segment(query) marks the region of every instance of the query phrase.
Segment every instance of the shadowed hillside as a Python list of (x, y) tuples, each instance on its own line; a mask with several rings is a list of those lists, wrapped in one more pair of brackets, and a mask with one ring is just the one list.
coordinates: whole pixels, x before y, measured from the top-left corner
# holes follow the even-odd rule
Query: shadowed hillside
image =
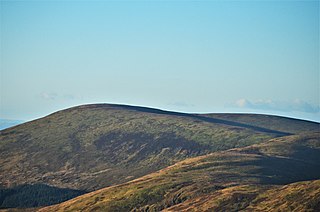
[(222, 114), (208, 114), (202, 115), (206, 117), (215, 118), (221, 120), (230, 121), (243, 124), (247, 124), (263, 128), (267, 128), (267, 129), (280, 131), (286, 133), (290, 133), (294, 134), (316, 131), (320, 131), (319, 124), (315, 123), (315, 122), (296, 119), (277, 116), (268, 115), (252, 114), (231, 114), (233, 113), (226, 114), (220, 113)]
[(320, 146), (319, 133), (310, 133), (303, 135), (296, 135), (273, 139), (265, 143), (210, 154), (185, 160), (160, 171), (123, 184), (102, 189), (76, 198), (58, 205), (42, 209), (41, 211), (71, 211), (75, 210), (88, 211), (94, 210), (113, 211), (159, 211), (167, 208), (170, 211), (183, 211), (189, 209), (205, 210), (232, 211), (246, 210), (251, 211), (256, 209), (260, 210), (289, 207), (291, 203), (295, 205), (300, 204), (298, 208), (314, 210), (319, 207), (320, 191), (319, 180), (285, 186), (281, 185), (308, 180), (315, 180), (320, 178)]
[[(170, 112), (149, 108), (119, 105), (97, 104), (80, 106), (57, 112), (43, 118), (4, 130), (0, 131), (0, 184), (3, 189), (13, 188), (18, 186), (31, 184), (45, 184), (58, 188), (66, 188), (84, 191), (91, 191), (105, 187), (129, 181), (161, 169), (185, 159), (238, 147), (243, 147), (264, 142), (272, 138), (287, 136), (298, 132), (302, 133), (301, 129), (297, 131), (297, 126), (301, 125), (306, 132), (317, 131), (320, 124), (278, 117), (270, 125), (266, 124), (272, 116), (259, 116), (251, 115), (247, 120), (245, 115), (237, 115), (237, 119), (233, 120), (224, 116), (221, 118), (210, 115), (201, 115)], [(245, 116), (239, 121), (240, 116)]]
[(17, 207), (21, 208), (28, 207), (35, 207), (39, 205), (49, 205), (58, 203), (80, 195), (85, 193), (84, 191), (80, 191), (71, 189), (67, 189), (57, 188), (51, 186), (40, 184), (36, 184), (32, 185), (23, 185), (8, 189), (0, 189), (0, 208), (12, 208)]

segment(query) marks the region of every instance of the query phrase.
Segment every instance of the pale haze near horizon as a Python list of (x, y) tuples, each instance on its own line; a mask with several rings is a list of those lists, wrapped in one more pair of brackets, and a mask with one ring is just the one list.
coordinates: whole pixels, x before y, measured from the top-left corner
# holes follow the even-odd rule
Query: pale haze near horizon
[(67, 1), (53, 2), (27, 1), (21, 2), (1, 1), (1, 39), (0, 118), (7, 119), (31, 120), (71, 106), (92, 103), (113, 103), (146, 106), (184, 112), (239, 112), (273, 114), (311, 120), (320, 121), (319, 96), (319, 1), (299, 2), (295, 1), (275, 2), (135, 2), (79, 2)]

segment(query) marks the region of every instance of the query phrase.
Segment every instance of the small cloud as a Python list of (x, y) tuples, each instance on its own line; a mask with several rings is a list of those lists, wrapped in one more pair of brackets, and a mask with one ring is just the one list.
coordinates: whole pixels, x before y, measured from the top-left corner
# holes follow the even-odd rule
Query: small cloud
[(248, 103), (249, 102), (245, 99), (240, 99), (236, 101), (235, 104), (239, 107), (246, 107), (246, 106)]
[(40, 94), (40, 97), (45, 100), (71, 100), (82, 99), (82, 96), (78, 95), (70, 94), (58, 94), (54, 92), (44, 92)]
[(58, 94), (54, 93), (50, 93), (44, 92), (41, 94), (41, 98), (45, 99), (46, 100), (55, 100), (58, 96)]
[(293, 101), (282, 101), (264, 100), (260, 100), (252, 101), (245, 99), (240, 99), (234, 102), (231, 106), (235, 107), (262, 110), (267, 110), (284, 111), (289, 112), (294, 111), (312, 113), (316, 113), (320, 112), (320, 107), (318, 106), (313, 105), (307, 102), (297, 99)]

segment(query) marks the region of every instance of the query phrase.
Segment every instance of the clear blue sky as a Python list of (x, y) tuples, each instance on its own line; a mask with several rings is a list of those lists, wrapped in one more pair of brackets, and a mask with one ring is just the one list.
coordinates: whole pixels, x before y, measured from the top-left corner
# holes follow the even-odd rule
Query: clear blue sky
[(119, 103), (148, 106), (171, 110), (190, 112), (247, 112), (276, 114), (320, 121), (319, 102), (319, 1), (313, 1), (227, 2), (220, 1), (166, 2), (120, 2), (30, 1), (1, 1), (1, 83), (0, 87), (1, 103), (0, 118), (30, 120), (67, 107), (87, 103)]

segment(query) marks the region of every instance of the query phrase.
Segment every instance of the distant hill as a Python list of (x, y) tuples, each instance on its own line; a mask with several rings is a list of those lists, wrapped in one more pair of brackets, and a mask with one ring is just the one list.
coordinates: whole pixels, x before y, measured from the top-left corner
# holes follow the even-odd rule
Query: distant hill
[(213, 118), (234, 122), (238, 123), (247, 124), (254, 126), (265, 128), (272, 130), (276, 130), (280, 131), (294, 134), (303, 133), (309, 131), (320, 131), (319, 124), (315, 124), (315, 122), (296, 119), (270, 115), (250, 114), (245, 114), (225, 113), (221, 113), (217, 114), (206, 114), (202, 116)]
[(315, 122), (303, 120), (296, 119), (270, 115), (252, 114), (242, 114), (222, 113), (218, 114), (206, 114), (202, 116), (214, 118), (221, 120), (229, 121), (238, 123), (247, 124), (260, 127), (294, 134), (303, 133), (310, 131), (320, 131), (320, 127), (319, 124), (315, 124)]
[[(0, 131), (0, 185), (3, 191), (24, 185), (43, 184), (60, 189), (66, 188), (83, 192), (93, 191), (105, 187), (127, 182), (171, 165), (186, 159), (234, 148), (239, 148), (262, 143), (274, 138), (288, 138), (296, 134), (302, 135), (319, 131), (319, 123), (279, 117), (260, 115), (237, 114), (233, 117), (229, 114), (189, 114), (172, 112), (149, 108), (122, 105), (97, 104), (80, 106), (57, 112), (42, 118)], [(27, 192), (23, 192), (26, 198), (31, 196)], [(48, 205), (57, 200), (53, 199)], [(0, 196), (0, 200), (7, 198)]]
[(25, 121), (20, 120), (16, 120), (4, 119), (0, 119), (0, 130), (1, 130), (17, 125), (22, 123)]
[(294, 209), (298, 211), (319, 211), (320, 207), (320, 146), (319, 133), (310, 133), (312, 134), (289, 136), (270, 140), (266, 143), (214, 153), (190, 159), (185, 160), (160, 171), (126, 183), (109, 187), (84, 195), (63, 203), (40, 210), (41, 211), (77, 211), (82, 210), (91, 211), (95, 210), (104, 211), (191, 211), (195, 210), (202, 211), (275, 211), (280, 210), (289, 211)]

